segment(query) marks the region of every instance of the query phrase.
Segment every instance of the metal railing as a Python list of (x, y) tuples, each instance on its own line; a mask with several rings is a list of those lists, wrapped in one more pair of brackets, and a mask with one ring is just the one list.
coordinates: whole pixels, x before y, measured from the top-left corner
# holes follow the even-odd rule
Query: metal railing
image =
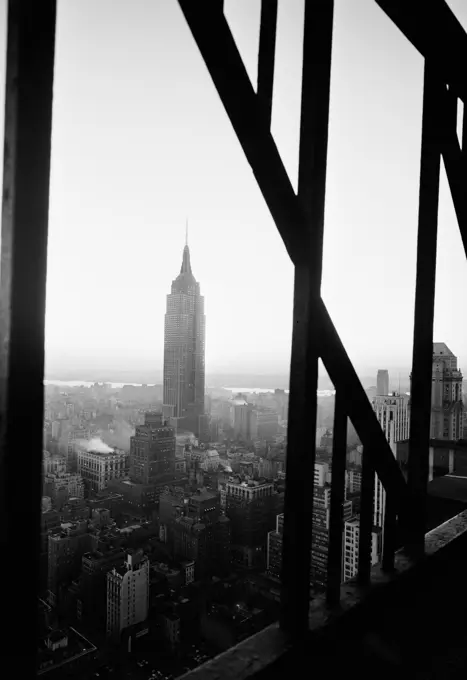
[[(456, 98), (466, 103), (467, 36), (443, 0), (375, 0), (426, 59), (424, 92), (411, 409), (410, 453), (406, 483), (320, 295), (325, 196), (333, 10), (332, 0), (308, 0), (305, 5), (298, 193), (294, 192), (270, 131), (278, 0), (262, 1), (257, 93), (253, 88), (223, 13), (222, 0), (178, 0), (295, 268), (295, 278), (285, 510), (281, 627), (299, 639), (308, 629), (312, 500), (308, 494), (316, 460), (313, 438), (308, 449), (302, 445), (316, 426), (318, 359), (322, 360), (337, 391), (335, 415), (328, 587), (328, 602), (339, 599), (343, 484), (347, 417), (352, 422), (364, 447), (359, 567), (359, 583), (368, 584), (374, 473), (378, 473), (387, 493), (384, 569), (392, 568), (397, 525), (408, 548), (419, 554), (423, 553), (425, 526), (424, 509), (428, 472), (429, 414), (440, 158), (443, 158), (465, 249), (467, 255), (466, 124), (465, 115), (462, 151), (456, 135)], [(34, 619), (38, 576), (36, 565), (39, 553), (43, 393), (45, 295), (56, 6), (55, 0), (9, 0), (6, 86), (0, 306), (0, 414), (1, 418), (0, 499), (2, 514), (2, 583), (11, 583), (11, 567), (6, 555), (22, 555), (15, 565), (15, 582), (21, 587), (5, 589), (4, 607), (9, 613), (9, 625), (3, 642), (24, 677), (35, 674), (36, 629), (23, 623)], [(22, 510), (28, 523), (28, 536), (18, 529), (18, 453), (28, 455), (28, 475), (21, 475)]]

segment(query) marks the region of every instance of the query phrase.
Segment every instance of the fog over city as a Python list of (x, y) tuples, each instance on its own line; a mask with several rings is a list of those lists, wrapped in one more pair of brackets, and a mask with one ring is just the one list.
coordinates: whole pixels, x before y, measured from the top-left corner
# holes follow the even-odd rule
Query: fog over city
[[(206, 359), (207, 373), (287, 373), (290, 351), (293, 269), (199, 54), (175, 2), (158, 2), (112, 3), (113, 25), (107, 25), (108, 2), (78, 2), (59, 6), (48, 300), (47, 346), (49, 366), (136, 370), (150, 373), (161, 370), (165, 296), (179, 264), (186, 214), (189, 218), (193, 267), (206, 299), (207, 327)], [(337, 2), (333, 61), (323, 295), (347, 349), (361, 374), (373, 374), (378, 366), (409, 372), (413, 318), (420, 135), (413, 132), (421, 124), (422, 60), (372, 2)], [(294, 185), (298, 161), (299, 79), (289, 77), (301, 68), (300, 24), (302, 1), (280, 2), (273, 131)], [(440, 207), (440, 236), (435, 334), (455, 349), (461, 359), (467, 345), (467, 324), (451, 313), (461, 303), (467, 277), (455, 215), (443, 173)], [(226, 1), (226, 13), (254, 82), (260, 2)], [(69, 271), (83, 272), (70, 282)], [(105, 50), (100, 36), (106, 32)], [(108, 78), (116, 70), (120, 78)]]
[[(255, 376), (269, 376), (265, 386), (287, 386), (292, 322), (293, 267), (177, 3), (170, 0), (69, 0), (59, 3), (55, 76), (46, 333), (47, 377), (158, 382), (162, 374), (164, 309), (171, 282), (179, 268), (187, 216), (193, 269), (206, 301), (206, 367), (208, 382), (253, 384)], [(373, 377), (380, 366), (409, 375), (413, 326), (423, 60), (371, 0), (339, 0), (335, 7), (324, 261), (323, 296), (343, 342), (360, 375)], [(279, 1), (279, 11), (272, 130), (292, 182), (296, 186), (298, 154), (302, 0)], [(446, 342), (458, 356), (460, 367), (467, 364), (467, 321), (452, 310), (462, 308), (467, 277), (456, 219), (442, 167), (435, 325), (434, 339)], [(260, 0), (225, 0), (225, 10), (251, 78), (255, 85)], [(466, 25), (467, 8), (463, 0), (448, 3)]]

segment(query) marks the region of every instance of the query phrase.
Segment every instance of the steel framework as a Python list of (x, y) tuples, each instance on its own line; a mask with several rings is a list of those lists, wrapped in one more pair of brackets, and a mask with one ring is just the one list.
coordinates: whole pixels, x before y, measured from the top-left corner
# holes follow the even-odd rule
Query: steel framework
[[(383, 564), (386, 569), (393, 567), (396, 522), (409, 549), (423, 553), (425, 526), (424, 511), (427, 481), (432, 343), (440, 157), (444, 162), (466, 254), (467, 250), (466, 139), (466, 117), (461, 147), (456, 134), (456, 99), (466, 102), (467, 35), (443, 0), (374, 0), (426, 59), (425, 68), (419, 208), (409, 476), (406, 484), (320, 295), (322, 258), (333, 15), (333, 0), (308, 0), (305, 5), (298, 193), (292, 188), (270, 130), (278, 0), (262, 1), (257, 93), (253, 89), (223, 13), (222, 0), (178, 0), (295, 268), (294, 306), (290, 393), (281, 626), (299, 639), (308, 628), (310, 547), (312, 509), (308, 492), (315, 459), (313, 440), (307, 452), (303, 445), (316, 422), (318, 358), (322, 360), (336, 389), (335, 429), (328, 601), (338, 601), (340, 582), (340, 538), (347, 417), (352, 421), (364, 447), (359, 580), (366, 585), (370, 576), (369, 554), (374, 470), (379, 474), (388, 496)], [(2, 214), (0, 316), (2, 351), (0, 355), (0, 500), (3, 519), (1, 581), (5, 588), (4, 608), (10, 612), (4, 644), (20, 676), (28, 677), (35, 673), (36, 629), (22, 623), (35, 617), (39, 550), (43, 393), (45, 294), (56, 0), (9, 0), (5, 116), (5, 145)], [(21, 458), (28, 456), (28, 472), (21, 476), (22, 505), (18, 508), (17, 487)], [(23, 516), (30, 530), (26, 538), (18, 526)], [(18, 587), (8, 589), (12, 574)]]
[(467, 36), (443, 0), (375, 0), (425, 58), (414, 337), (413, 344), (409, 469), (406, 484), (320, 295), (325, 196), (333, 16), (333, 0), (305, 1), (298, 191), (295, 195), (270, 130), (277, 18), (277, 0), (262, 0), (257, 91), (252, 86), (225, 17), (220, 0), (200, 3), (178, 0), (182, 10), (295, 268), (294, 306), (288, 436), (287, 479), (285, 506), (281, 625), (295, 637), (302, 637), (308, 629), (312, 499), (309, 492), (315, 460), (315, 443), (306, 436), (316, 425), (318, 358), (322, 360), (336, 391), (330, 536), (327, 597), (330, 604), (339, 601), (341, 578), (342, 524), (347, 418), (353, 423), (363, 445), (362, 497), (360, 518), (359, 581), (363, 586), (370, 580), (374, 473), (378, 473), (387, 493), (383, 569), (393, 568), (397, 528), (406, 548), (415, 556), (423, 555), (430, 424), (432, 352), (440, 160), (444, 161), (464, 245), (467, 254), (467, 227), (466, 160), (457, 139), (456, 127), (457, 97), (465, 101), (466, 83), (463, 65), (467, 64)]

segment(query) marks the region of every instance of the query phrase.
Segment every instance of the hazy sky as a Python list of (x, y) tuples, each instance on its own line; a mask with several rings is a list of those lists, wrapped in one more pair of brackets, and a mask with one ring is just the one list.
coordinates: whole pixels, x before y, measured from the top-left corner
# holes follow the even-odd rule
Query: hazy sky
[[(291, 335), (293, 268), (176, 0), (63, 0), (59, 1), (55, 82), (47, 314), (47, 355), (50, 365), (162, 368), (165, 300), (181, 262), (186, 217), (189, 217), (192, 266), (206, 300), (207, 328), (206, 371), (284, 372), (288, 369)], [(372, 0), (337, 0), (335, 12), (326, 215), (323, 296), (354, 365), (361, 370), (410, 366), (412, 343), (423, 69), (423, 60)], [(435, 339), (448, 343), (467, 372), (467, 324), (465, 312), (467, 265), (443, 169), (441, 188)], [(303, 0), (280, 0), (273, 112), (273, 133), (294, 186), (297, 172)], [(226, 0), (226, 14), (255, 87), (260, 0)], [(467, 2), (451, 0), (450, 5), (467, 26)]]

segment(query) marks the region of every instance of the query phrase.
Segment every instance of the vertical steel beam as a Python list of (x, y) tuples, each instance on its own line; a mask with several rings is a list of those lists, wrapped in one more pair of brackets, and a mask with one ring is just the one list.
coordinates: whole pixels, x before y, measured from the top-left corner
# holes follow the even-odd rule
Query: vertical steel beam
[(408, 469), (408, 487), (411, 506), (409, 526), (405, 522), (403, 528), (407, 548), (415, 557), (424, 553), (426, 518), (426, 501), (429, 467), (429, 455), (432, 385), (433, 330), (434, 313), (439, 190), (441, 140), (443, 119), (439, 112), (445, 101), (445, 89), (438, 80), (436, 71), (430, 62), (425, 61), (422, 132), (416, 281), (411, 396), (410, 429)]
[(316, 429), (318, 372), (318, 360), (320, 349), (319, 303), (321, 281), (328, 129), (333, 11), (333, 1), (320, 0), (305, 4), (298, 194), (305, 216), (303, 247), (295, 263), (294, 309), (290, 385), (284, 528), (281, 606), (281, 626), (297, 639), (303, 638), (308, 630), (313, 497), (310, 493), (310, 483), (314, 476), (315, 452), (315, 437), (308, 434)]
[(390, 492), (386, 494), (383, 527), (383, 545), (382, 568), (384, 571), (391, 572), (394, 568), (394, 557), (396, 548), (397, 534), (397, 522), (395, 501), (394, 494)]
[[(36, 673), (37, 628), (31, 623), (37, 620), (37, 597), (39, 582), (40, 514), (43, 426), (43, 394), (45, 297), (53, 82), (56, 8), (54, 0), (9, 0), (8, 15), (1, 251), (0, 324), (1, 348), (0, 359), (0, 484), (2, 561), (1, 580), (6, 585), (5, 596), (13, 601), (3, 603), (9, 614), (3, 640), (5, 652), (15, 666), (18, 677), (33, 677)], [(18, 588), (8, 589), (13, 568)], [(28, 528), (27, 541), (20, 527), (25, 522)], [(21, 479), (21, 499), (17, 498), (19, 474)]]
[(358, 582), (364, 586), (368, 585), (370, 581), (371, 563), (371, 549), (373, 522), (374, 504), (375, 473), (373, 461), (375, 450), (364, 446), (362, 461), (362, 477), (359, 534), (358, 561)]
[(258, 77), (257, 94), (264, 117), (264, 123), (269, 130), (271, 122), (273, 90), (276, 39), (278, 0), (262, 0), (261, 7), (261, 16), (258, 63)]
[(342, 579), (342, 556), (343, 534), (343, 505), (345, 498), (345, 480), (347, 436), (347, 415), (345, 411), (342, 395), (337, 391), (335, 402), (333, 437), (332, 468), (330, 524), (329, 539), (328, 566), (327, 599), (329, 604), (337, 604), (340, 599), (340, 590)]

